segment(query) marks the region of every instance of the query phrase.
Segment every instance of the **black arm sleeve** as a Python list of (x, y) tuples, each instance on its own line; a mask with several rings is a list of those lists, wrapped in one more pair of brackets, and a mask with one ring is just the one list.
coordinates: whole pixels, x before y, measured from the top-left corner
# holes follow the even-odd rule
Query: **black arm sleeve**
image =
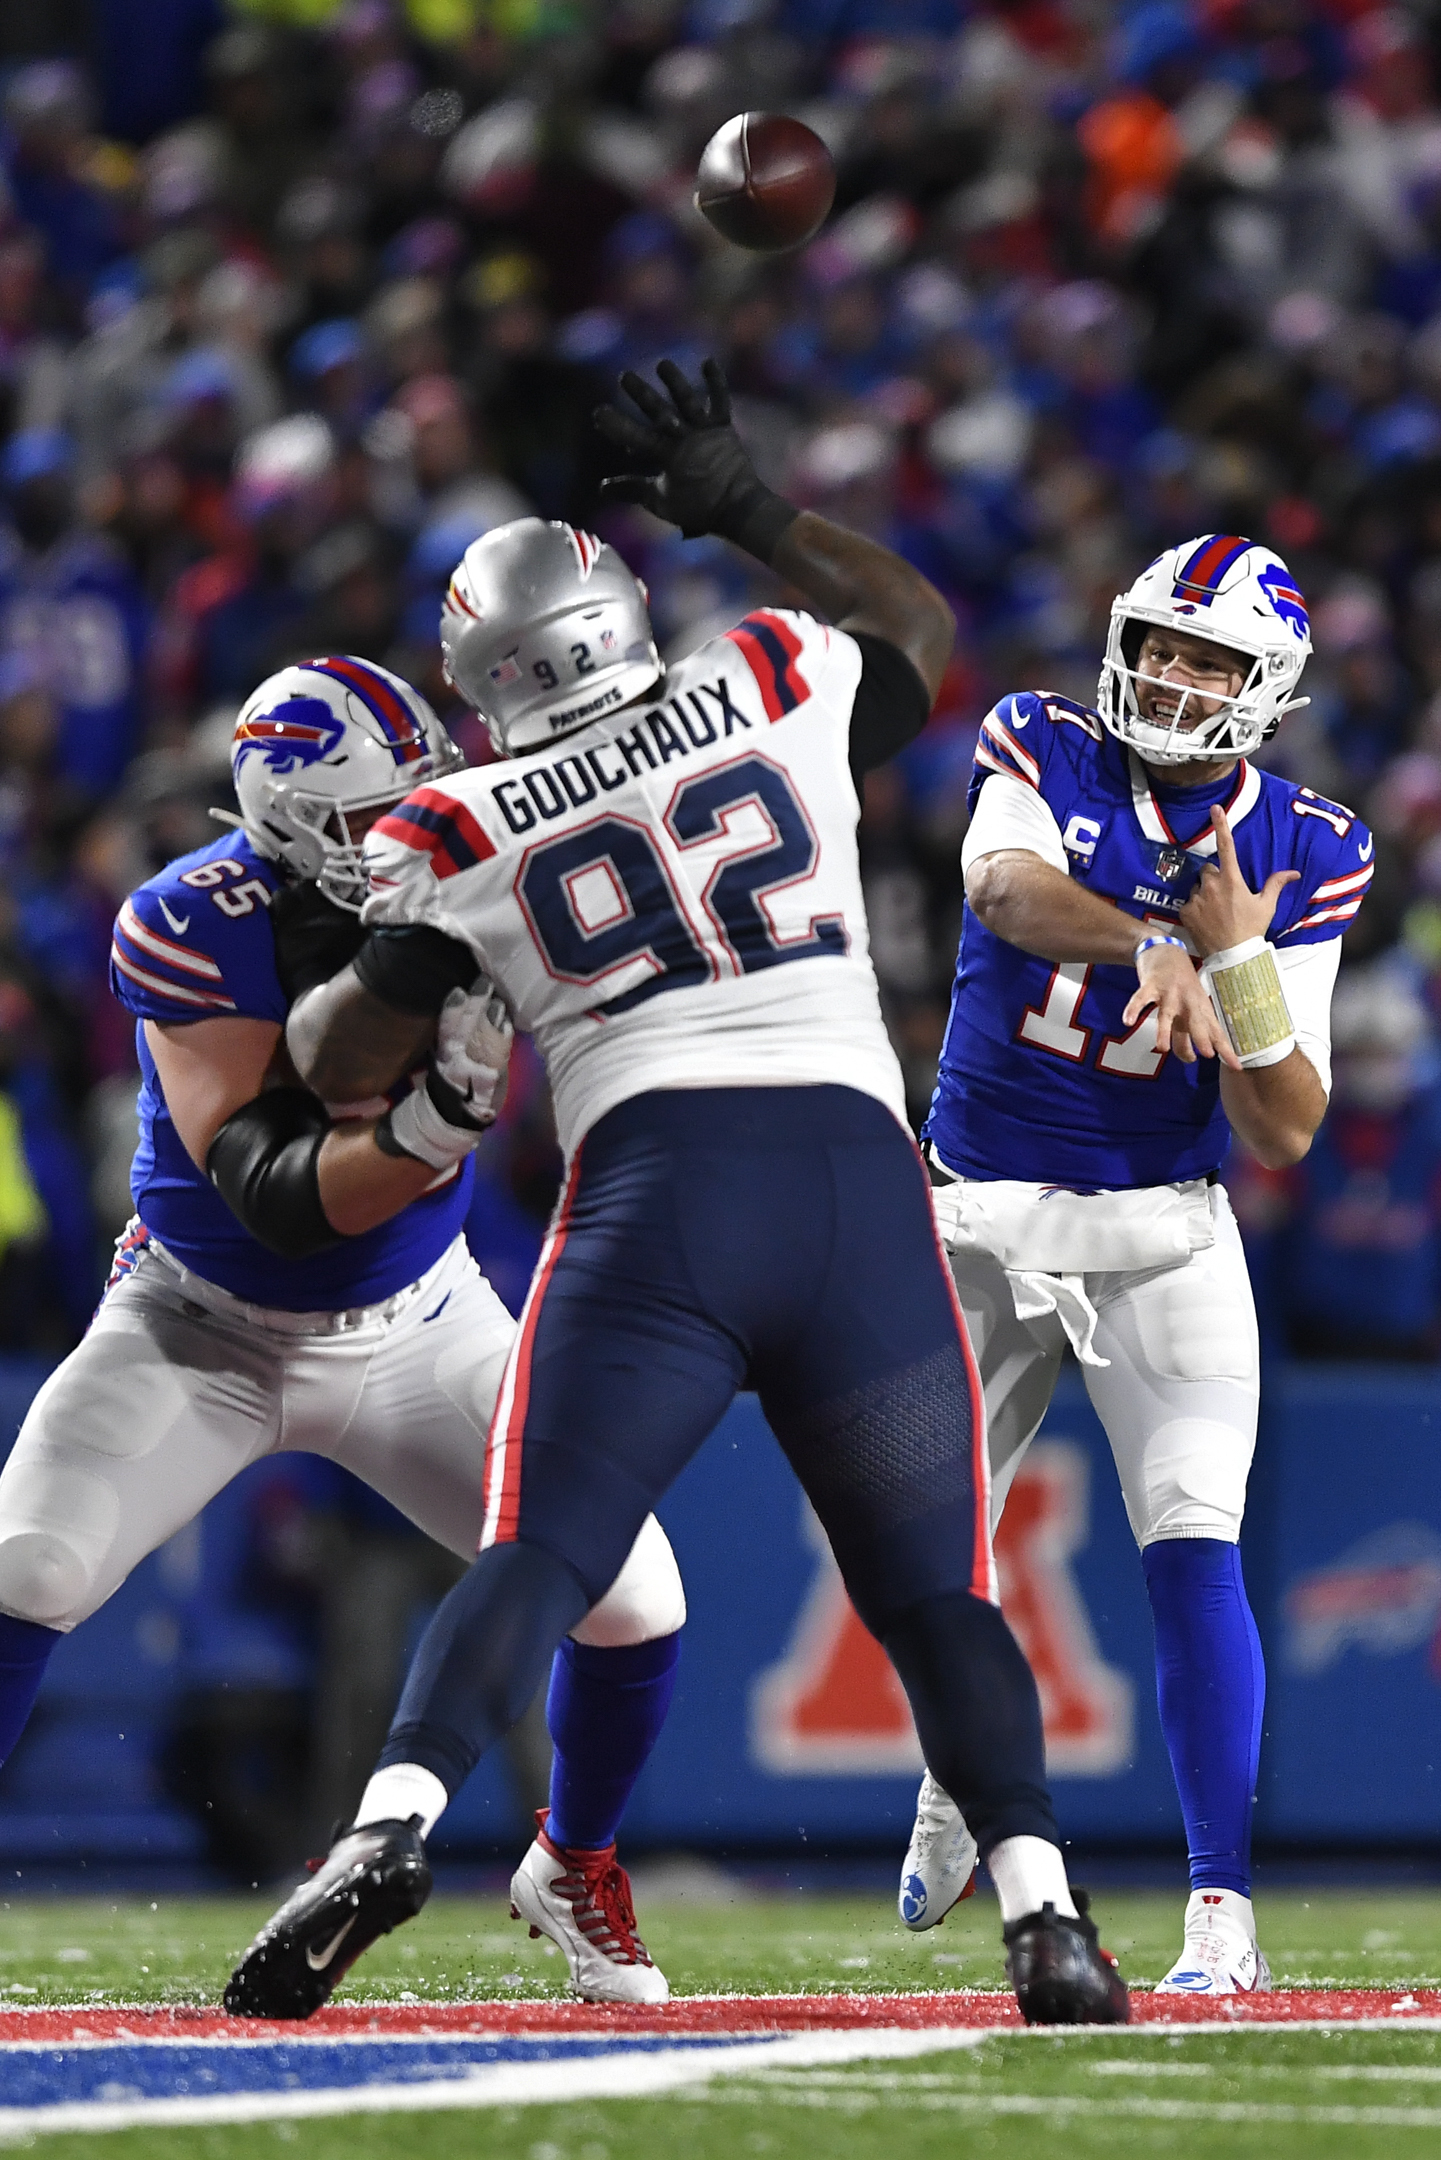
[(216, 1133), (206, 1157), (206, 1172), (238, 1220), (259, 1242), (282, 1258), (300, 1260), (341, 1241), (324, 1213), (319, 1192), (318, 1153), (332, 1121), (317, 1095), (297, 1087), (268, 1090), (233, 1113)]
[(376, 926), (354, 959), (355, 972), (366, 990), (398, 1010), (418, 1014), (438, 1014), (452, 988), (468, 989), (482, 971), (473, 951), (464, 943), (430, 926)]
[(311, 881), (281, 886), (270, 900), (270, 917), (274, 935), (277, 973), (288, 1004), (292, 1004), (307, 990), (339, 973), (355, 956), (367, 937), (357, 913), (340, 908)]
[(887, 640), (868, 633), (851, 633), (862, 654), (863, 665), (850, 720), (849, 752), (852, 775), (858, 788), (864, 773), (892, 758), (922, 731), (930, 715), (932, 699), (916, 668), (903, 652)]

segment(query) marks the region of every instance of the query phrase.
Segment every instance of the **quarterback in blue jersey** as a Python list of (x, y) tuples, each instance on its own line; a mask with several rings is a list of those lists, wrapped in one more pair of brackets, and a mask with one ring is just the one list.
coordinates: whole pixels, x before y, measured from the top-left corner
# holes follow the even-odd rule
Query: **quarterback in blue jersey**
[[(114, 925), (112, 988), (135, 1018), (143, 1080), (131, 1187), (136, 1209), (89, 1335), (39, 1392), (0, 1480), (0, 1761), (20, 1734), (53, 1647), (244, 1466), (268, 1453), (295, 1448), (328, 1456), (361, 1477), (440, 1543), (469, 1560), (482, 1536), (484, 1443), (516, 1325), (470, 1257), (461, 1232), (474, 1181), (470, 1155), (501, 1102), (513, 1029), (486, 979), (446, 982), (435, 1051), (417, 1077), (371, 1103), (328, 1105), (299, 1085), (283, 1046), (289, 1004), (360, 948), (361, 843), (369, 826), (413, 787), (463, 763), (424, 699), (384, 669), (340, 655), (289, 667), (260, 686), (238, 716), (233, 744), (239, 827), (174, 862), (127, 898)], [(557, 1651), (548, 1706), (557, 1751), (543, 1848), (571, 1891), (557, 1935), (578, 1991), (597, 1999), (665, 2001), (667, 1988), (640, 1941), (613, 1841), (622, 1808), (663, 1720), (673, 1686), (684, 1602), (674, 1556), (652, 1516), (611, 1588)], [(407, 1798), (422, 1819), (430, 1802), (421, 1782)]]
[[(1233, 1130), (1271, 1168), (1299, 1161), (1321, 1122), (1329, 1088), (1329, 1009), (1344, 927), (1356, 914), (1372, 874), (1372, 837), (1348, 809), (1247, 762), (1288, 710), (1311, 644), (1303, 598), (1269, 548), (1223, 534), (1167, 551), (1115, 602), (1096, 710), (1041, 691), (1004, 697), (980, 729), (963, 861), (967, 901), (950, 1019), (923, 1145), (986, 1396), (995, 1517), (1049, 1402), (1068, 1340), (1112, 1445), (1154, 1615), (1160, 1711), (1187, 1828), (1192, 1886), (1181, 1956), (1161, 1985), (1181, 1992), (1230, 1993), (1270, 1986), (1256, 1939), (1248, 1867), (1265, 1674), (1236, 1549), (1257, 1422), (1258, 1354), (1254, 1307), (1236, 1226), (1218, 1174)], [(901, 1885), (901, 1915), (913, 1928), (933, 1925), (964, 1887), (974, 1853), (957, 1809), (928, 1776)]]

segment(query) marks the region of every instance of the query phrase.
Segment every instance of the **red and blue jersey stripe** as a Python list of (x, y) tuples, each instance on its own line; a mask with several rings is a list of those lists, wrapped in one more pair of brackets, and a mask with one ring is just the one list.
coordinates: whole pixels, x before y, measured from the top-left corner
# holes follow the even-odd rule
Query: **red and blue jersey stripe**
[(376, 720), (398, 766), (420, 761), (426, 753), (425, 739), (416, 716), (383, 673), (347, 656), (333, 656), (303, 663), (307, 671), (321, 674), (339, 682), (356, 695)]
[(780, 615), (765, 609), (753, 613), (725, 635), (743, 655), (760, 689), (768, 718), (774, 723), (810, 698), (810, 689), (796, 665), (801, 649), (801, 640)]
[(435, 876), (443, 880), (493, 857), (498, 850), (465, 806), (436, 790), (423, 788), (408, 797), (375, 825), (374, 831), (417, 851), (428, 853)]

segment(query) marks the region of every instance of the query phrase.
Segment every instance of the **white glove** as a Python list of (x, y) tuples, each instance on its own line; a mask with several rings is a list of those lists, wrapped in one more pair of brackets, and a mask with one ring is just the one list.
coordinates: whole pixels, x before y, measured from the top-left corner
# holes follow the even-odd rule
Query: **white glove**
[(449, 994), (439, 1016), (436, 1043), (425, 1082), (393, 1109), (387, 1121), (391, 1138), (403, 1152), (441, 1171), (470, 1154), (503, 1105), (515, 1028), (506, 1004), (487, 977), (481, 976), (469, 991), (455, 989)]

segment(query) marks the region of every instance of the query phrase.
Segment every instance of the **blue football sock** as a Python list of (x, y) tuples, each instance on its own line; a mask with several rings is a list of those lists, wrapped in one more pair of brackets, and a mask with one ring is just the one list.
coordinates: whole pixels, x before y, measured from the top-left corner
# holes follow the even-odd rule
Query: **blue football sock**
[(564, 1639), (555, 1655), (546, 1706), (547, 1722), (554, 1746), (547, 1834), (561, 1848), (599, 1849), (613, 1843), (625, 1807), (664, 1723), (675, 1687), (680, 1651), (680, 1631), (633, 1646), (605, 1649)]
[(31, 1712), (50, 1657), (62, 1638), (60, 1632), (36, 1623), (0, 1614), (0, 1764), (5, 1761), (20, 1737)]
[(1187, 1836), (1192, 1888), (1228, 1889), (1248, 1897), (1252, 1815), (1266, 1683), (1260, 1641), (1246, 1595), (1237, 1545), (1214, 1539), (1184, 1539), (1151, 1543), (1142, 1556), (1154, 1621), (1159, 1712), (1181, 1804)]

